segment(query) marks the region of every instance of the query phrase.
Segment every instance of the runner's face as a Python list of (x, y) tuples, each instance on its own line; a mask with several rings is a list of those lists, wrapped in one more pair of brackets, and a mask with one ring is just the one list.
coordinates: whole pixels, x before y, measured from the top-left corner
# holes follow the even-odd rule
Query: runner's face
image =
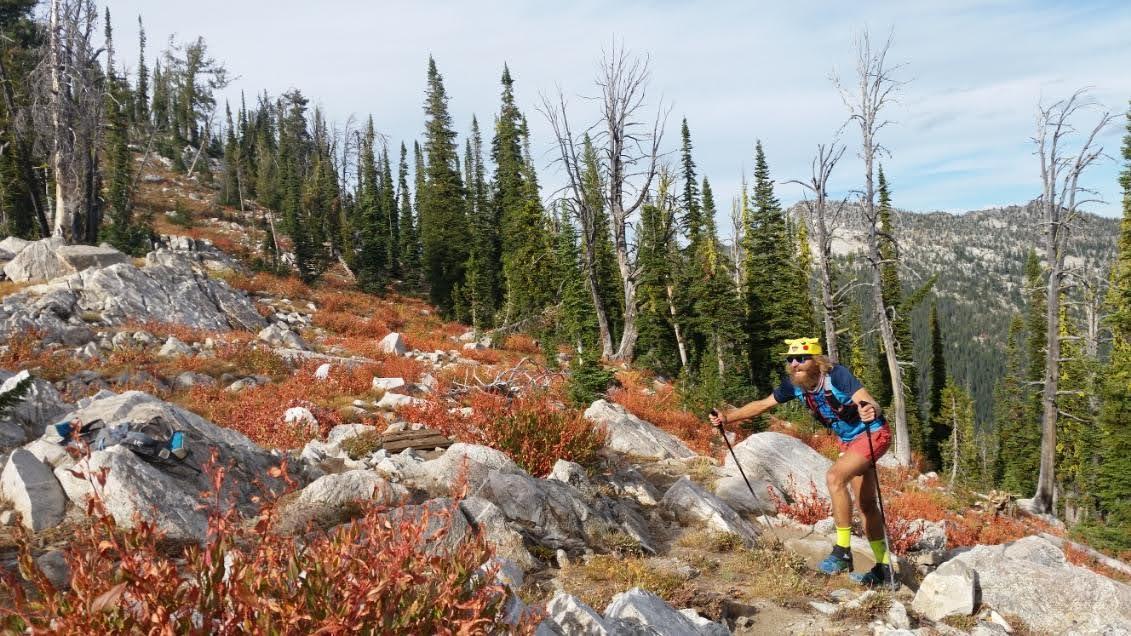
[(816, 361), (811, 357), (803, 360), (791, 359), (787, 363), (792, 381), (800, 381), (804, 384), (809, 384), (818, 374), (816, 373), (817, 367)]

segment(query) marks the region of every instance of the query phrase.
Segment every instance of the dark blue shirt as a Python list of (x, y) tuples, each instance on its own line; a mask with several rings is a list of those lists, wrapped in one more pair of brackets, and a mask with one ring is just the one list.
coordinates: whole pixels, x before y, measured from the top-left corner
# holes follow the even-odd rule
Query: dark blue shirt
[[(833, 367), (827, 375), (823, 376), (821, 382), (815, 390), (811, 392), (795, 386), (787, 375), (773, 392), (774, 399), (779, 403), (784, 403), (794, 399), (799, 399), (808, 407), (818, 421), (829, 428), (844, 442), (850, 442), (866, 429), (858, 413), (858, 406), (851, 397), (864, 386), (846, 367), (838, 364)], [(870, 425), (873, 431), (881, 427), (883, 423), (880, 418)]]

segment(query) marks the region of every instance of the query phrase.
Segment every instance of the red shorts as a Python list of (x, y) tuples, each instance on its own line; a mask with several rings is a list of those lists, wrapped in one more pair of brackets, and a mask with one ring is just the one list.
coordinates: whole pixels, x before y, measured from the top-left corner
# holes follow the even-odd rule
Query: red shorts
[(842, 452), (851, 452), (865, 458), (876, 461), (889, 449), (892, 439), (890, 427), (885, 423), (881, 428), (870, 433), (873, 454), (869, 456), (869, 435), (867, 431), (862, 432), (849, 442), (838, 441), (839, 448)]

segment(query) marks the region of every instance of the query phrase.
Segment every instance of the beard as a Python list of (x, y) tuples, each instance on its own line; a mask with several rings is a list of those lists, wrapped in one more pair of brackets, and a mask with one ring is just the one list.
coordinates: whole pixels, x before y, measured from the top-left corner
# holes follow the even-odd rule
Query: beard
[(793, 384), (806, 390), (811, 391), (817, 388), (817, 384), (820, 378), (820, 372), (819, 368), (815, 368), (810, 372), (799, 366), (790, 371), (790, 379)]

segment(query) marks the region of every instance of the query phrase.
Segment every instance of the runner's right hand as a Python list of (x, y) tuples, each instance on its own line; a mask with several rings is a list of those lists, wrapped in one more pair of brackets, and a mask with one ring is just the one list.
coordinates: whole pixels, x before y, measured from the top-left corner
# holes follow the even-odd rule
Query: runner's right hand
[(724, 425), (728, 422), (726, 416), (716, 409), (712, 409), (709, 415), (709, 419), (713, 425), (717, 426)]

